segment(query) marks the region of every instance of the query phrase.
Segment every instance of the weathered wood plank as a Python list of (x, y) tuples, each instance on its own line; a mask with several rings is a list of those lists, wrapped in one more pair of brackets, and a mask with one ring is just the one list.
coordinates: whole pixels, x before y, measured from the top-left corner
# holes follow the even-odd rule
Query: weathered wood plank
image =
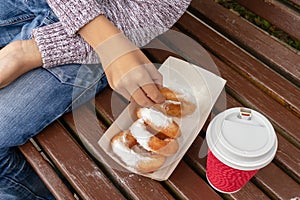
[(260, 16), (279, 28), (292, 36), (297, 39), (300, 40), (300, 14), (287, 6), (275, 0), (269, 1), (261, 0), (251, 1), (251, 2), (247, 0), (234, 0), (237, 2), (248, 9)]
[(259, 171), (255, 176), (254, 179), (257, 184), (259, 184), (267, 190), (270, 196), (272, 196), (277, 199), (281, 199), (283, 200), (287, 199), (291, 199), (295, 197), (299, 197), (300, 185), (297, 183), (283, 171), (277, 167), (274, 163), (272, 163), (267, 166)]
[(239, 45), (246, 50), (250, 52), (255, 56), (260, 59), (273, 68), (289, 78), (293, 81), (299, 86), (300, 84), (300, 56), (289, 48), (284, 46), (280, 42), (269, 36), (269, 35), (255, 27), (245, 20), (219, 5), (212, 0), (197, 0), (191, 2), (191, 11), (196, 15), (203, 18), (207, 21), (211, 23), (213, 27), (217, 29), (233, 41)]
[[(151, 198), (156, 199), (173, 199), (172, 195), (158, 182), (145, 177), (140, 176), (127, 171), (123, 169), (108, 156), (98, 144), (98, 141), (107, 129), (105, 125), (100, 121), (99, 122), (93, 111), (84, 106), (77, 109), (75, 114), (70, 113), (63, 116), (63, 119), (79, 138), (87, 150), (97, 159), (100, 164), (104, 167), (107, 174), (122, 190), (123, 194), (127, 197), (131, 199), (147, 199)], [(106, 94), (112, 91), (108, 88), (106, 88), (103, 96), (100, 92), (101, 98), (101, 102), (109, 102), (110, 96)], [(107, 113), (110, 106), (105, 106), (98, 110), (107, 109)], [(116, 107), (123, 108), (123, 105), (119, 104), (115, 104)]]
[(299, 7), (300, 7), (300, 0), (290, 0), (288, 1), (295, 5)]
[[(224, 62), (225, 62), (262, 90), (278, 101), (288, 109), (292, 111), (298, 116), (300, 117), (300, 103), (299, 99), (300, 93), (300, 89), (285, 79), (279, 74), (270, 69), (270, 68), (253, 57), (234, 44), (207, 27), (202, 21), (197, 21), (193, 16), (186, 14), (179, 20), (177, 24), (181, 29), (198, 41)], [(188, 50), (183, 49), (185, 46), (183, 41), (173, 39), (172, 43), (177, 45), (177, 47), (187, 52)]]
[(176, 190), (175, 192), (179, 193), (178, 196), (179, 196), (183, 199), (196, 200), (217, 200), (222, 199), (201, 177), (194, 172), (192, 170), (184, 161), (180, 162), (178, 166), (171, 176), (170, 177), (167, 183), (169, 185), (173, 188), (177, 189)]
[(83, 199), (99, 199), (99, 197), (107, 199), (124, 199), (123, 195), (119, 191), (110, 181), (105, 175), (80, 147), (60, 124), (55, 121), (51, 126), (47, 127), (42, 134), (37, 135), (37, 140), (43, 149), (49, 156), (53, 162), (70, 183), (73, 187)]
[(19, 147), (21, 151), (31, 165), (40, 177), (51, 192), (55, 197), (56, 199), (61, 200), (74, 200), (75, 198), (74, 196), (62, 181), (55, 171), (53, 169), (49, 164), (42, 156), (31, 142), (28, 142), (23, 145)]

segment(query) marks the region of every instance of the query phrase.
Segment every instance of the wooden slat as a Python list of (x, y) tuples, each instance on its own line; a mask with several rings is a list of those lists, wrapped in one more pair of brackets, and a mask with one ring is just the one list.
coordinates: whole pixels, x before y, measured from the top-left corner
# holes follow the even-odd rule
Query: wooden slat
[(41, 155), (31, 142), (30, 141), (19, 147), (21, 151), (31, 165), (43, 181), (55, 198), (59, 200), (74, 200), (75, 198), (74, 196), (62, 181), (55, 171), (53, 170), (49, 164)]
[(300, 150), (298, 149), (288, 141), (279, 134), (277, 132), (278, 144), (278, 148), (275, 159), (275, 162), (279, 165), (291, 176), (299, 183), (300, 183)]
[(234, 0), (237, 2), (248, 9), (260, 16), (287, 33), (297, 39), (300, 40), (300, 14), (283, 4), (278, 1), (274, 0), (270, 1), (260, 0), (251, 1), (245, 0)]
[(267, 190), (270, 195), (277, 199), (291, 199), (295, 197), (299, 197), (300, 193), (300, 185), (297, 183), (283, 171), (277, 167), (274, 163), (270, 163), (269, 165), (262, 169), (256, 174), (254, 179)]
[[(109, 175), (112, 180), (114, 180), (115, 184), (118, 184), (119, 188), (122, 188), (123, 194), (127, 196), (131, 199), (146, 199), (150, 198), (157, 199), (173, 199), (172, 195), (158, 182), (145, 177), (140, 176), (129, 172), (123, 169), (109, 157), (97, 143), (107, 128), (105, 126), (102, 122), (98, 120), (94, 113), (90, 110), (83, 106), (79, 108), (75, 111), (73, 111), (73, 115), (70, 113), (63, 116), (64, 120), (81, 140), (87, 150), (99, 161)], [(109, 95), (102, 95), (102, 91), (100, 94), (101, 98), (101, 102), (110, 102), (110, 97)], [(103, 92), (107, 94), (109, 88), (106, 88)], [(120, 106), (123, 107), (122, 105), (115, 105), (116, 107)]]
[(300, 0), (289, 0), (291, 3), (299, 7), (300, 7)]
[(168, 181), (168, 185), (169, 185), (178, 192), (180, 193), (181, 199), (198, 200), (218, 200), (222, 199), (207, 183), (188, 166), (185, 162), (181, 161), (173, 173), (170, 177)]
[(288, 139), (295, 142), (299, 147), (300, 137), (300, 122), (299, 118), (288, 111), (282, 106), (277, 102), (267, 96), (264, 92), (260, 90), (245, 79), (241, 77), (238, 73), (222, 63), (217, 60), (215, 60), (223, 76), (228, 82), (228, 86), (232, 91), (236, 97), (241, 100), (244, 104), (260, 112), (269, 118), (273, 124), (282, 130), (281, 134), (285, 135)]
[(204, 18), (211, 23), (219, 30), (225, 35), (260, 59), (289, 78), (299, 86), (300, 84), (300, 56), (293, 51), (265, 33), (233, 13), (219, 5), (212, 0), (196, 0), (191, 3), (191, 9), (193, 13), (202, 17), (205, 16)]
[[(300, 117), (300, 103), (299, 99), (300, 93), (300, 89), (285, 79), (279, 74), (270, 69), (269, 67), (260, 62), (226, 39), (207, 27), (207, 26), (190, 15), (186, 14), (177, 23), (183, 31), (185, 31), (198, 41), (201, 41), (201, 44), (211, 51), (245, 77), (251, 82), (259, 87), (264, 91), (293, 112)], [(184, 51), (189, 51), (186, 45), (184, 45), (184, 41), (181, 42), (177, 39), (169, 37), (172, 43), (176, 43), (178, 47)]]
[(58, 122), (54, 122), (51, 126), (47, 127), (43, 132), (37, 136), (37, 140), (43, 149), (49, 156), (57, 167), (70, 183), (80, 196), (81, 198), (86, 199), (99, 199), (99, 197), (106, 199), (124, 199), (123, 195), (119, 191), (109, 180), (104, 174), (88, 156), (70, 136), (62, 127)]

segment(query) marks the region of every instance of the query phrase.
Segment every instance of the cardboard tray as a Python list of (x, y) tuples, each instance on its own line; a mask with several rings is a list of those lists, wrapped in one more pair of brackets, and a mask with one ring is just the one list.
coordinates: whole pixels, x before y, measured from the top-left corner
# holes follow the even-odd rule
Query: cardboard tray
[(194, 113), (183, 118), (173, 118), (180, 126), (181, 135), (178, 139), (179, 149), (175, 155), (168, 157), (164, 165), (157, 171), (150, 173), (142, 174), (124, 165), (124, 164), (112, 151), (110, 141), (113, 136), (123, 130), (127, 130), (135, 120), (134, 115), (134, 107), (130, 103), (100, 139), (98, 143), (103, 150), (115, 161), (120, 165), (120, 169), (138, 174), (160, 181), (168, 179), (186, 152), (197, 136), (209, 115), (212, 108), (225, 85), (226, 81), (220, 77), (200, 67), (170, 56), (161, 66), (159, 70), (163, 75), (163, 85), (167, 87), (188, 91), (192, 97), (192, 101), (194, 101), (197, 107)]

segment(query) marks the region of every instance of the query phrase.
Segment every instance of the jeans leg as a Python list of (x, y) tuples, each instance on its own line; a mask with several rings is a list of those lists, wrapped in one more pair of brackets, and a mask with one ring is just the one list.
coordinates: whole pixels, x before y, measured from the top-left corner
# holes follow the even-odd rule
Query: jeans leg
[[(103, 76), (96, 84), (91, 84), (89, 88), (80, 87), (67, 83), (63, 83), (49, 72), (43, 68), (39, 68), (29, 72), (18, 79), (10, 85), (0, 90), (0, 122), (0, 199), (8, 199), (8, 195), (17, 199), (29, 199), (40, 198), (51, 199), (53, 198), (46, 188), (39, 178), (21, 154), (15, 147), (24, 143), (30, 138), (34, 136), (44, 128), (63, 114), (72, 109), (72, 102), (75, 100), (81, 104), (90, 99), (98, 92), (104, 88), (107, 84), (106, 78)], [(80, 65), (72, 65), (71, 67), (79, 69)]]
[(55, 199), (38, 176), (33, 170), (31, 166), (27, 164), (27, 162), (17, 147), (13, 147), (8, 149), (0, 149), (0, 169), (4, 169), (1, 173), (0, 178), (1, 176), (0, 183), (1, 188), (0, 191), (0, 199), (7, 200), (14, 199), (19, 200), (44, 199)]
[[(44, 128), (63, 114), (73, 108), (73, 101), (78, 106), (94, 96), (98, 92), (107, 85), (106, 79), (103, 75), (103, 69), (99, 66), (72, 65), (72, 64), (52, 68), (47, 70), (42, 68), (38, 68), (23, 75), (15, 81), (6, 87), (0, 90), (0, 187), (0, 200), (54, 199), (46, 187), (25, 159), (16, 146), (23, 144), (30, 138), (36, 135)], [(33, 28), (46, 25), (57, 21), (57, 19), (44, 0), (39, 1), (35, 0), (7, 0), (0, 3), (0, 47), (4, 46), (14, 40), (29, 39)]]
[(7, 0), (1, 2), (0, 7), (0, 47), (3, 47), (9, 43), (14, 40), (23, 39), (28, 39), (31, 37), (31, 33), (32, 29), (37, 27), (42, 26), (53, 23), (58, 21), (58, 19), (50, 8), (45, 0), (38, 0), (40, 1), (32, 0)]

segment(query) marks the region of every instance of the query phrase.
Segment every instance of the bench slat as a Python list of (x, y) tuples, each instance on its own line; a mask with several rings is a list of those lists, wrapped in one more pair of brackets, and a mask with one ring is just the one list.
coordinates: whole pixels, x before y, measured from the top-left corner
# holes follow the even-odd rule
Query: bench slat
[(101, 197), (107, 199), (124, 199), (123, 195), (119, 191), (99, 169), (96, 165), (88, 156), (68, 134), (62, 127), (59, 123), (55, 122), (50, 126), (43, 131), (43, 133), (37, 136), (37, 140), (43, 149), (49, 156), (53, 162), (76, 190), (81, 198), (86, 199), (98, 199)]
[(288, 111), (277, 102), (267, 96), (264, 92), (260, 90), (243, 78), (238, 75), (238, 73), (216, 60), (216, 62), (220, 69), (223, 76), (228, 82), (228, 86), (232, 91), (236, 97), (241, 100), (244, 104), (257, 110), (269, 118), (276, 128), (278, 127), (281, 129), (281, 133), (285, 135), (288, 139), (295, 142), (299, 147), (300, 137), (300, 122), (299, 118)]
[(279, 28), (292, 36), (297, 39), (300, 40), (300, 17), (299, 13), (291, 9), (285, 5), (275, 0), (270, 1), (260, 0), (251, 1), (251, 2), (247, 0), (237, 0), (235, 1), (247, 8), (276, 26)]
[[(231, 42), (225, 39), (194, 18), (191, 15), (185, 14), (179, 21), (177, 24), (185, 31), (185, 30), (206, 47), (215, 54), (244, 76), (251, 82), (259, 87), (279, 102), (289, 109), (293, 111), (296, 115), (300, 117), (300, 103), (299, 99), (300, 93), (300, 89), (285, 79), (277, 73), (272, 70), (264, 64), (255, 59), (238, 47)], [(179, 43), (179, 41), (172, 40), (171, 43)], [(182, 49), (183, 45), (176, 45)]]
[(212, 26), (213, 26), (233, 41), (241, 46), (250, 52), (255, 56), (274, 68), (276, 70), (280, 71), (281, 73), (289, 78), (299, 86), (300, 84), (300, 72), (299, 68), (300, 64), (300, 56), (293, 51), (289, 48), (283, 45), (279, 42), (240, 17), (234, 14), (220, 5), (211, 0), (198, 0), (191, 3), (192, 12), (200, 17), (200, 16), (210, 22), (213, 22)]
[(299, 8), (300, 6), (300, 0), (289, 0), (290, 2), (298, 6)]
[(273, 163), (270, 163), (269, 165), (259, 171), (255, 176), (255, 181), (259, 182), (262, 186), (266, 188), (271, 195), (269, 196), (272, 196), (278, 199), (291, 199), (295, 197), (299, 197), (300, 185), (297, 183)]
[[(105, 169), (108, 176), (123, 190), (123, 194), (127, 196), (131, 199), (142, 199), (146, 197), (152, 197), (155, 199), (174, 199), (165, 188), (158, 182), (145, 177), (142, 177), (126, 171), (123, 169), (108, 156), (97, 143), (107, 128), (99, 121), (95, 115), (91, 110), (84, 106), (79, 108), (75, 111), (73, 111), (73, 115), (70, 113), (63, 116), (64, 121), (65, 121), (79, 138), (85, 147), (101, 164)], [(106, 102), (104, 99), (109, 98), (109, 94), (101, 97), (101, 102)], [(78, 114), (74, 114), (74, 112), (78, 112), (80, 118), (73, 118)], [(108, 91), (103, 91), (106, 95)], [(110, 90), (108, 87), (104, 90)], [(103, 93), (101, 91), (100, 95)]]
[[(192, 170), (185, 162), (181, 161), (174, 172), (173, 172), (168, 181), (168, 184), (172, 186), (172, 188), (176, 188), (176, 190), (180, 192), (181, 199), (198, 200), (218, 200), (222, 199), (203, 179), (192, 171)], [(199, 194), (201, 190), (201, 195), (199, 195)]]
[(51, 192), (55, 197), (56, 199), (67, 200), (74, 200), (75, 198), (74, 196), (58, 176), (57, 174), (49, 164), (42, 156), (31, 142), (28, 142), (23, 145), (19, 147), (21, 151), (31, 165), (37, 173), (41, 178)]

